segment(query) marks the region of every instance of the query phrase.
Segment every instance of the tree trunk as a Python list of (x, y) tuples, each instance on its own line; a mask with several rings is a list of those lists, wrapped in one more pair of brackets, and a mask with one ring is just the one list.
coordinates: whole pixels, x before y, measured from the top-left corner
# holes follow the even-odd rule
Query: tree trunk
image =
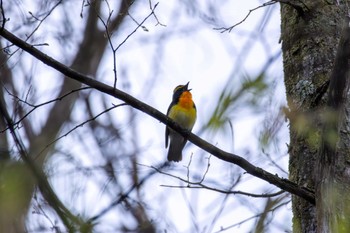
[(349, 17), (347, 16), (344, 21), (342, 32), (330, 80), (328, 96), (326, 117), (323, 124), (322, 141), (316, 167), (318, 176), (315, 177), (317, 198), (317, 219), (319, 232), (347, 232), (350, 226), (349, 211), (350, 198), (348, 194), (350, 190), (349, 155), (349, 138), (350, 132), (349, 123), (349, 94), (348, 89), (349, 85), (350, 57), (350, 32)]
[[(342, 0), (338, 5), (337, 1), (307, 0), (303, 1), (290, 1), (286, 4), (281, 3), (281, 15), (282, 19), (281, 34), (286, 92), (289, 108), (288, 116), (290, 123), (290, 161), (289, 165), (290, 179), (303, 187), (315, 190), (316, 184), (325, 182), (325, 175), (316, 173), (327, 170), (316, 169), (322, 150), (319, 149), (323, 143), (322, 134), (323, 122), (328, 120), (328, 114), (326, 106), (328, 94), (329, 81), (333, 67), (341, 32), (343, 21), (346, 15), (346, 4)], [(336, 197), (331, 195), (325, 195), (335, 183), (329, 182), (333, 184), (323, 189), (317, 189), (315, 206), (302, 199), (295, 196), (292, 197), (293, 215), (293, 232), (338, 232), (334, 226), (342, 222), (338, 222), (332, 227), (325, 227), (335, 223), (329, 219), (323, 217), (325, 209), (329, 207), (322, 204), (331, 201), (326, 198)], [(349, 111), (345, 111), (344, 121), (339, 123), (342, 129), (339, 139), (336, 151), (346, 147), (349, 141), (349, 131), (345, 129), (348, 125), (345, 120), (349, 118)], [(337, 197), (347, 196), (350, 186), (345, 172), (338, 173), (337, 183), (341, 189), (337, 189)], [(338, 171), (345, 171), (349, 168), (349, 164), (344, 162), (349, 155), (348, 149), (330, 156), (343, 156), (334, 165)], [(325, 212), (331, 216), (335, 216), (340, 213), (346, 213), (344, 204)], [(326, 137), (331, 137), (330, 133), (325, 132)], [(317, 187), (326, 187), (321, 185)]]

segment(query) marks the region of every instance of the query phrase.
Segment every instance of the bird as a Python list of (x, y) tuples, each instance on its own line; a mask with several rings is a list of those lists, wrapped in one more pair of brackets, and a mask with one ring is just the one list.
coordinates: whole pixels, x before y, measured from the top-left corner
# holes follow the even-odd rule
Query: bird
[[(173, 94), (172, 101), (167, 111), (167, 116), (177, 123), (181, 127), (189, 131), (191, 131), (195, 123), (197, 116), (196, 106), (192, 99), (191, 89), (188, 89), (189, 82), (185, 85), (179, 85), (174, 89)], [(165, 147), (167, 148), (169, 144), (169, 149), (167, 156), (167, 160), (170, 161), (178, 162), (182, 160), (182, 151), (187, 141), (185, 138), (175, 131), (168, 127), (166, 127), (165, 136)], [(169, 138), (170, 140), (170, 145), (169, 142)]]

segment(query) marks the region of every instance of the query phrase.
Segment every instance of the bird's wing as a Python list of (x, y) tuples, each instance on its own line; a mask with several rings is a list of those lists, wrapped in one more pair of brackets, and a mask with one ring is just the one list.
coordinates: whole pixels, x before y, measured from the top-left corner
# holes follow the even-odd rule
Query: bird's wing
[[(168, 146), (169, 134), (169, 129), (166, 125), (165, 136), (165, 148), (169, 147)], [(167, 112), (167, 116), (169, 116), (170, 109), (173, 107), (174, 103), (172, 102), (169, 106)]]

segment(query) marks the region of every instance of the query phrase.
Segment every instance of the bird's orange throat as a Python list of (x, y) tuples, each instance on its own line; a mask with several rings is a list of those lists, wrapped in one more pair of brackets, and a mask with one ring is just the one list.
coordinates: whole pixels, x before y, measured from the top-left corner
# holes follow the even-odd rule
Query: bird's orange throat
[(186, 109), (190, 109), (194, 107), (194, 103), (192, 99), (192, 94), (188, 91), (186, 91), (182, 93), (179, 99), (179, 103), (178, 104), (182, 107)]

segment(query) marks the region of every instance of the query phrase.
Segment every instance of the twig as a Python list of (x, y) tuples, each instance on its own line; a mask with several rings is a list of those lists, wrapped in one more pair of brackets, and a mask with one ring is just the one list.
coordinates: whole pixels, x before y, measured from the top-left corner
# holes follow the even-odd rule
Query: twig
[[(155, 13), (153, 15), (155, 19), (157, 22), (156, 26), (159, 25), (166, 27), (166, 25), (161, 23), (160, 22), (158, 19), (158, 18)], [(149, 7), (151, 11), (153, 9), (152, 5), (152, 1), (150, 0), (149, 1)]]
[(110, 32), (109, 31), (109, 26), (113, 12), (113, 10), (111, 10), (109, 5), (107, 1), (107, 5), (109, 10), (109, 14), (106, 23), (98, 13), (97, 16), (100, 20), (101, 21), (105, 28), (105, 33), (107, 37), (109, 45), (112, 51), (113, 55), (113, 64), (114, 82), (113, 87), (116, 88), (117, 81), (117, 77), (116, 58), (116, 50), (114, 47), (111, 37), (112, 36)]
[(147, 19), (153, 15), (154, 15), (154, 11), (158, 5), (159, 3), (160, 2), (156, 3), (152, 9), (151, 8), (151, 13), (141, 21), (141, 23), (127, 36), (126, 37), (116, 48), (115, 50), (118, 50), (132, 35), (144, 24)]
[[(34, 34), (39, 28), (44, 21), (45, 21), (47, 17), (49, 17), (56, 7), (58, 7), (62, 2), (62, 0), (59, 0), (48, 12), (42, 19), (37, 18), (39, 17), (34, 16), (32, 12), (27, 12), (36, 20), (40, 22), (38, 24), (29, 35), (26, 35), (26, 38), (27, 39), (23, 40), (27, 42)], [(11, 45), (9, 45), (2, 48), (5, 53), (9, 55), (9, 56), (7, 59), (7, 60), (19, 50), (19, 48), (12, 52), (11, 53), (9, 48), (13, 46)], [(39, 43), (31, 46), (38, 46), (49, 45), (46, 43)], [(1, 1), (1, 7), (2, 15), (3, 19), (5, 17), (4, 12), (2, 8), (2, 0)], [(4, 21), (0, 30), (3, 30), (5, 25), (4, 23)]]
[[(134, 183), (126, 192), (119, 194), (118, 198), (114, 201), (107, 207), (93, 217), (89, 219), (88, 223), (89, 222), (93, 223), (94, 222), (101, 217), (107, 213), (114, 207), (118, 205), (124, 201), (129, 195), (132, 191), (138, 187), (139, 187), (147, 180), (152, 176), (158, 172), (154, 171), (152, 172), (151, 172), (141, 179), (140, 180), (138, 183)], [(166, 163), (161, 164), (158, 169), (161, 170), (169, 166), (169, 163), (166, 162)]]
[[(129, 12), (128, 13), (129, 17), (137, 24), (137, 27), (127, 36), (124, 39), (117, 47), (114, 47), (112, 40), (112, 35), (109, 30), (109, 26), (113, 12), (113, 10), (111, 10), (109, 5), (107, 1), (107, 5), (109, 10), (109, 14), (106, 23), (98, 13), (97, 16), (105, 27), (105, 31), (108, 41), (108, 42), (113, 54), (113, 64), (114, 82), (113, 87), (116, 88), (117, 78), (117, 73), (116, 62), (117, 64), (116, 57), (116, 53), (119, 48), (140, 28), (140, 26), (143, 30), (148, 31), (146, 27), (143, 25), (148, 18), (153, 15), (156, 17), (154, 12), (158, 4), (157, 2), (154, 7), (150, 7), (151, 13), (147, 16), (145, 17), (141, 23), (139, 23), (133, 18)], [(156, 18), (158, 23), (158, 24), (162, 25), (163, 24), (159, 23), (158, 19)]]
[[(64, 95), (56, 98), (52, 100), (35, 105), (30, 103), (25, 100), (20, 99), (19, 97), (13, 94), (4, 86), (5, 91), (19, 102), (24, 103), (33, 108), (30, 110), (17, 121), (15, 123), (14, 121), (12, 126), (15, 128), (27, 117), (36, 109), (51, 103), (53, 103), (57, 101), (60, 101), (66, 97), (74, 93), (82, 90), (91, 89), (91, 87), (85, 87), (73, 90), (72, 90)], [(5, 129), (1, 130), (0, 129), (0, 133), (2, 133), (7, 130), (8, 130), (10, 126), (7, 126)]]
[[(256, 194), (248, 192), (240, 191), (223, 190), (221, 189), (215, 188), (205, 185), (201, 183), (194, 184), (199, 186), (183, 185), (160, 185), (161, 187), (176, 188), (198, 189), (204, 189), (213, 191), (225, 194), (243, 195), (256, 198), (265, 198), (274, 197), (282, 194), (286, 191), (282, 190), (274, 193), (268, 193)], [(183, 181), (180, 177), (173, 176), (180, 179)]]
[(201, 180), (200, 181), (201, 184), (204, 180), (209, 170), (210, 166), (210, 161), (211, 155), (208, 155), (210, 156), (206, 159), (208, 160), (207, 168)]
[(54, 140), (52, 141), (43, 148), (36, 156), (37, 157), (41, 154), (48, 148), (53, 144), (64, 137), (68, 136), (69, 134), (78, 128), (83, 126), (89, 122), (96, 120), (98, 117), (118, 107), (128, 105), (125, 103), (124, 103), (117, 105), (113, 105), (113, 106), (101, 112), (95, 116), (77, 125), (64, 134), (60, 136)]
[[(218, 231), (213, 232), (215, 233), (219, 233), (230, 229), (234, 227), (239, 226), (248, 221), (255, 219), (260, 216), (266, 213), (264, 212), (262, 213), (260, 213), (250, 217), (246, 219), (232, 225), (225, 227), (220, 227), (222, 228)], [(273, 212), (279, 208), (289, 203), (290, 201), (291, 200), (284, 202), (270, 210), (269, 211), (269, 212)]]
[(278, 2), (282, 4), (285, 4), (290, 6), (294, 8), (298, 13), (301, 17), (303, 17), (305, 13), (303, 7), (307, 10), (309, 10), (307, 6), (303, 3), (304, 2), (299, 0), (298, 2), (304, 6), (301, 6), (291, 2), (290, 0), (271, 0), (271, 1), (263, 3), (263, 4), (254, 8), (249, 10), (245, 17), (240, 21), (232, 26), (228, 27), (213, 28), (215, 29), (213, 30), (218, 30), (222, 32), (220, 33), (228, 32), (226, 31), (230, 32), (237, 26), (241, 24), (246, 21), (249, 16), (255, 11), (263, 7), (269, 6), (274, 4)]
[(193, 155), (193, 153), (191, 153), (190, 159), (188, 165), (186, 166), (187, 172), (187, 180), (189, 183), (190, 177), (189, 179), (190, 173), (190, 168), (189, 170), (192, 161)]
[[(197, 182), (193, 182), (180, 177), (163, 171), (153, 166), (143, 165), (145, 164), (139, 164), (140, 166), (144, 166), (152, 169), (161, 174), (171, 177), (175, 178), (183, 182), (187, 183), (187, 185), (160, 185), (161, 187), (176, 188), (180, 188), (201, 189), (205, 189), (225, 194), (239, 194), (248, 196), (252, 197), (261, 198), (272, 197), (280, 195), (286, 191), (283, 190), (269, 194), (256, 194), (240, 191), (223, 190), (221, 189), (211, 187), (204, 184), (203, 183), (203, 178), (201, 181)], [(195, 186), (190, 186), (193, 185)]]
[(249, 10), (249, 11), (243, 19), (237, 23), (232, 26), (228, 27), (213, 28), (215, 29), (213, 30), (218, 30), (222, 32), (220, 33), (228, 32), (226, 31), (230, 32), (237, 26), (243, 23), (250, 15), (250, 14), (259, 9), (263, 7), (269, 6), (274, 4), (277, 2), (272, 0), (272, 1), (267, 2), (262, 4), (262, 5), (259, 6)]
[(28, 41), (31, 36), (38, 30), (41, 25), (46, 19), (46, 18), (50, 16), (51, 14), (56, 8), (57, 7), (62, 3), (62, 0), (61, 0), (57, 2), (48, 12), (42, 19), (37, 18), (39, 17), (34, 16), (32, 12), (29, 11), (29, 13), (32, 17), (38, 21), (39, 21), (39, 23), (34, 29), (27, 37), (25, 41)]
[(5, 12), (3, 6), (3, 0), (0, 0), (0, 8), (2, 19), (2, 23), (1, 28), (2, 30), (5, 26), (5, 24), (7, 20), (5, 16)]

